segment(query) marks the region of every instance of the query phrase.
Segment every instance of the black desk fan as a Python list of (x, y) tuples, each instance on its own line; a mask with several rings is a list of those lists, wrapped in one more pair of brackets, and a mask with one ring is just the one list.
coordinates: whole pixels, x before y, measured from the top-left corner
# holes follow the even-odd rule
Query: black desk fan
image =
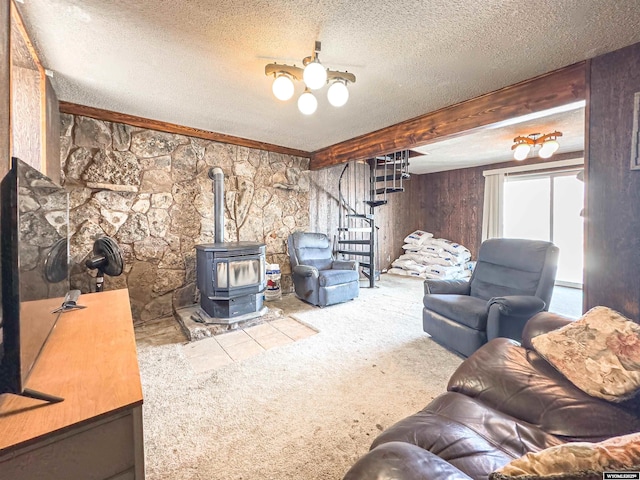
[(96, 292), (102, 292), (104, 285), (104, 274), (111, 276), (118, 276), (122, 274), (124, 263), (121, 250), (117, 243), (111, 238), (106, 236), (96, 239), (93, 245), (93, 256), (85, 261), (85, 265), (90, 269), (97, 269), (96, 280)]

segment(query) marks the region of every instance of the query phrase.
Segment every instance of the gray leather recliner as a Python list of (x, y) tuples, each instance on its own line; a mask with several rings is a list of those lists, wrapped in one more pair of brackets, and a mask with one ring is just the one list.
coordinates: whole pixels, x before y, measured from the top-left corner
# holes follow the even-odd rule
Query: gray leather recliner
[(318, 306), (325, 306), (339, 303), (356, 298), (359, 293), (359, 281), (358, 262), (353, 260), (345, 261), (334, 260), (330, 240), (326, 235), (318, 233), (295, 232), (288, 237), (288, 249), (295, 292), (297, 297), (305, 301)]
[(536, 313), (548, 310), (555, 281), (558, 257), (558, 248), (550, 242), (521, 239), (496, 238), (482, 242), (476, 266), (470, 280), (426, 280), (424, 284), (423, 313), (423, 329), (439, 343), (466, 357), (493, 338), (505, 337), (520, 341), (525, 323)]

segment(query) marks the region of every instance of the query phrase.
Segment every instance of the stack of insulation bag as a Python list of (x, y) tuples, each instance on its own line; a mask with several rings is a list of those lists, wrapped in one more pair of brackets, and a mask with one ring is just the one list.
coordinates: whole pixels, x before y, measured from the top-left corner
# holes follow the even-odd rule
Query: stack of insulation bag
[(433, 238), (433, 234), (422, 230), (418, 230), (405, 237), (403, 246), (404, 254), (394, 261), (388, 273), (400, 275), (421, 277), (427, 279), (436, 279), (449, 280), (470, 278), (475, 262), (471, 262), (471, 254), (469, 250), (461, 245), (446, 239)]

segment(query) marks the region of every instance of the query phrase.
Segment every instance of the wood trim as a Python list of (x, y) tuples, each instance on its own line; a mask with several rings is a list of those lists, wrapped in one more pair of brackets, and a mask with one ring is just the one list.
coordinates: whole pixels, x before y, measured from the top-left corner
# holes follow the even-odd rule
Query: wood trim
[(517, 166), (497, 168), (491, 168), (493, 165), (486, 165), (487, 169), (482, 172), (484, 177), (497, 174), (506, 174), (526, 172), (543, 172), (579, 166), (584, 166), (584, 151), (579, 151), (558, 155), (554, 155), (553, 159), (548, 160), (541, 162), (522, 164)]
[(560, 69), (430, 113), (348, 140), (312, 153), (310, 166), (312, 170), (323, 168), (353, 160), (361, 160), (400, 150), (409, 149), (428, 144), (438, 139), (455, 136), (492, 125), (505, 120), (564, 105), (585, 99), (586, 86), (585, 75), (585, 61)]
[(101, 120), (126, 124), (142, 128), (194, 137), (251, 148), (289, 155), (310, 158), (311, 153), (304, 151), (267, 143), (204, 130), (146, 118), (68, 102), (60, 101), (59, 106), (61, 113), (85, 116)]
[(40, 73), (44, 76), (44, 69), (40, 61), (34, 46), (28, 34), (22, 17), (13, 0), (11, 2), (11, 14), (12, 18), (16, 23), (16, 25), (21, 34), (23, 38), (28, 51)]
[(0, 2), (0, 107), (0, 177), (2, 177), (9, 171), (10, 155), (12, 151), (11, 118), (11, 82), (10, 78), (11, 64), (11, 49), (10, 45), (11, 29), (11, 10), (8, 2)]
[(39, 79), (40, 77), (39, 85), (40, 107), (40, 170), (45, 176), (48, 169), (47, 147), (48, 143), (48, 137), (47, 100), (46, 76), (43, 69), (40, 69)]
[(590, 289), (588, 284), (590, 275), (590, 260), (589, 255), (590, 249), (589, 240), (591, 237), (591, 227), (589, 205), (588, 201), (589, 197), (588, 193), (590, 184), (589, 181), (590, 151), (590, 116), (591, 88), (591, 69), (592, 61), (590, 59), (586, 61), (585, 76), (586, 87), (585, 96), (586, 103), (585, 108), (584, 156), (584, 175), (585, 193), (583, 215), (584, 220), (583, 262), (583, 279), (582, 283), (583, 295), (582, 313), (586, 312), (589, 305), (591, 305), (590, 300)]

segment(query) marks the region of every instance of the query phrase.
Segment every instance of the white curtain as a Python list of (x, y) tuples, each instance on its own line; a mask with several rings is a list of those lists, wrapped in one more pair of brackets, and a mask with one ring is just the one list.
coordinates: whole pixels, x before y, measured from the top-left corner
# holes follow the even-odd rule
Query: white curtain
[(482, 228), (482, 241), (491, 238), (502, 237), (503, 231), (503, 203), (504, 181), (504, 174), (500, 173), (492, 174), (486, 171), (485, 176), (485, 185)]

